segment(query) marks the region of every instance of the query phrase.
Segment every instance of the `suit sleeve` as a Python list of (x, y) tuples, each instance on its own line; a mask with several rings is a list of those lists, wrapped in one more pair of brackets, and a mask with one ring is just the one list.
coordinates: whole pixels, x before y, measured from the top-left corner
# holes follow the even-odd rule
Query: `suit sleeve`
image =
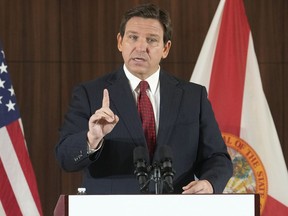
[[(88, 122), (92, 112), (91, 107), (86, 89), (81, 84), (74, 89), (71, 102), (69, 106), (67, 114), (65, 115), (64, 122), (60, 130), (60, 138), (58, 143), (56, 147), (56, 157), (62, 168), (67, 171), (78, 171), (89, 165), (93, 160), (95, 160), (100, 153), (102, 149), (99, 150), (93, 154), (89, 155), (87, 153), (87, 142)], [(97, 100), (97, 95), (94, 99)], [(100, 97), (98, 101), (101, 101)]]
[(212, 109), (212, 107), (207, 97), (207, 92), (204, 86), (202, 89), (201, 100), (200, 126), (199, 145), (197, 159), (197, 165), (196, 176), (200, 179), (205, 179), (209, 181), (212, 185), (215, 193), (222, 193), (228, 181), (232, 175), (233, 169), (231, 159), (227, 151), (226, 145), (224, 142)]

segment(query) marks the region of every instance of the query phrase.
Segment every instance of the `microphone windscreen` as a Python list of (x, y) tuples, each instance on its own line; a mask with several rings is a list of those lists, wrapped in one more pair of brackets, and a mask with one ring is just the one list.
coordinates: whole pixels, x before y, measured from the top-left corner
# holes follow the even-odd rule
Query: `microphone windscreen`
[(139, 146), (135, 148), (133, 152), (133, 157), (134, 163), (137, 163), (137, 161), (142, 160), (146, 161), (147, 162), (149, 158), (148, 153), (148, 152), (144, 147), (140, 146)]
[(159, 159), (162, 161), (168, 160), (172, 160), (173, 156), (172, 155), (172, 151), (170, 147), (166, 145), (162, 145), (161, 147), (160, 145), (159, 152)]

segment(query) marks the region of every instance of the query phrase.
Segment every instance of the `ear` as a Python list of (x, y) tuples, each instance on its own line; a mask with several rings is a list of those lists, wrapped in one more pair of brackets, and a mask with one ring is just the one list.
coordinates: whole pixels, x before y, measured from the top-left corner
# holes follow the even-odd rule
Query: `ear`
[(122, 52), (122, 41), (123, 39), (121, 35), (120, 34), (119, 32), (117, 35), (117, 46), (119, 51)]
[(162, 58), (165, 59), (168, 55), (172, 44), (173, 43), (169, 40), (165, 45), (163, 49), (163, 53)]

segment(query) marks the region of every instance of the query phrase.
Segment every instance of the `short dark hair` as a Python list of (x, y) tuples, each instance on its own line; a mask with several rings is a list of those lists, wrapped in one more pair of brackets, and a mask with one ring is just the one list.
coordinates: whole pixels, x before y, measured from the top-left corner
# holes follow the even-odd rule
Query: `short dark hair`
[(120, 34), (123, 38), (124, 36), (125, 30), (127, 22), (132, 18), (135, 17), (149, 18), (156, 19), (160, 22), (163, 28), (164, 32), (163, 40), (165, 45), (170, 39), (171, 41), (172, 33), (172, 28), (170, 16), (168, 12), (164, 10), (153, 4), (143, 4), (138, 6), (127, 11), (123, 16), (120, 25)]

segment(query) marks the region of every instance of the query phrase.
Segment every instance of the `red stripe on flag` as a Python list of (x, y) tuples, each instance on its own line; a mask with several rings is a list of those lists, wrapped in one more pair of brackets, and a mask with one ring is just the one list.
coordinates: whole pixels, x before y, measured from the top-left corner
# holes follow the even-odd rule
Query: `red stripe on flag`
[(249, 33), (250, 31), (242, 1), (243, 0), (226, 0), (224, 11), (222, 15), (222, 20), (219, 32), (217, 44), (213, 64), (209, 89), (209, 98), (211, 101), (216, 118), (222, 132), (229, 132), (239, 137), (240, 131), (242, 104), (245, 76), (248, 45)]
[(13, 192), (12, 188), (5, 170), (1, 158), (0, 160), (0, 171), (1, 175), (0, 188), (0, 199), (6, 215), (22, 215), (20, 208), (18, 204), (15, 196)]
[(42, 210), (40, 200), (38, 193), (37, 183), (36, 180), (33, 169), (24, 140), (25, 140), (20, 126), (18, 120), (17, 120), (6, 126), (8, 132), (12, 143), (13, 143), (13, 145), (23, 172), (24, 174), (29, 187), (35, 203), (38, 209), (40, 215), (42, 215)]
[(268, 195), (266, 203), (264, 210), (262, 214), (262, 216), (269, 216), (273, 215), (282, 216), (287, 216), (288, 214), (288, 207), (278, 201), (272, 197)]

